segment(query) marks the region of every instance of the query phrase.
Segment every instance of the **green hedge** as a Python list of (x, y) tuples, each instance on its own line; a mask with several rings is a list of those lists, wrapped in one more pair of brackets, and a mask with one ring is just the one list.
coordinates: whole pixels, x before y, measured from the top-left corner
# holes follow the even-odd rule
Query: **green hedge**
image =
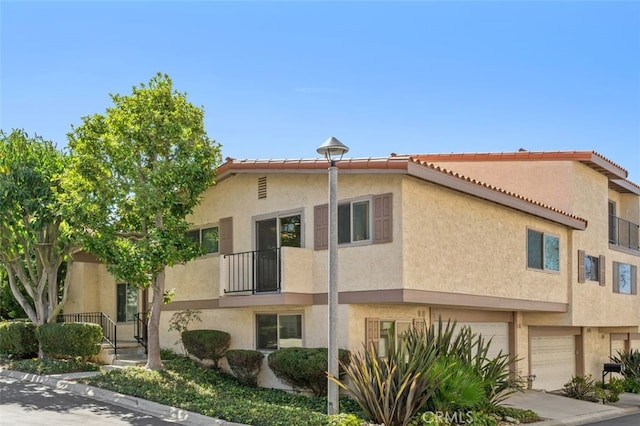
[(87, 357), (98, 354), (101, 349), (101, 343), (103, 335), (100, 325), (91, 323), (75, 322), (67, 323), (55, 323), (45, 324), (38, 328), (38, 334), (42, 347), (43, 352), (48, 355), (65, 358), (76, 357)]
[(0, 322), (0, 354), (9, 355), (19, 358), (28, 358), (37, 354), (38, 350), (38, 341), (36, 331), (36, 327), (30, 320), (12, 320)]
[(181, 335), (183, 345), (189, 354), (201, 360), (213, 360), (215, 368), (218, 368), (218, 362), (225, 354), (230, 344), (231, 337), (229, 333), (218, 330), (203, 330), (184, 330)]
[[(315, 396), (327, 395), (327, 386), (328, 354), (326, 348), (284, 348), (272, 352), (268, 357), (268, 365), (277, 377), (295, 389), (311, 390)], [(349, 351), (341, 349), (339, 351), (339, 361), (344, 364), (348, 364), (350, 357)], [(342, 367), (339, 372), (343, 374)]]
[(264, 355), (260, 351), (252, 350), (234, 349), (226, 351), (226, 357), (231, 369), (240, 382), (246, 385), (256, 387), (258, 382), (257, 377), (259, 373)]

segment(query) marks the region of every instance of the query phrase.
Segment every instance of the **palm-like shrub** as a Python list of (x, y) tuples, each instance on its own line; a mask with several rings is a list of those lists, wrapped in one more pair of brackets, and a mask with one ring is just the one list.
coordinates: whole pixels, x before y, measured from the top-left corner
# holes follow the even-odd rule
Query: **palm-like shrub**
[(473, 409), (481, 406), (486, 403), (485, 387), (485, 383), (472, 366), (464, 363), (458, 358), (454, 356), (442, 356), (437, 359), (436, 369), (448, 372), (441, 384), (432, 396), (427, 405), (429, 411), (438, 412), (460, 412)]
[(491, 359), (488, 354), (492, 339), (485, 340), (481, 335), (473, 333), (470, 327), (466, 326), (460, 328), (457, 334), (455, 333), (456, 321), (438, 322), (427, 329), (426, 338), (435, 342), (439, 355), (444, 356), (455, 356), (465, 364), (472, 367), (483, 383), (486, 402), (493, 406), (497, 405), (513, 393), (523, 391), (524, 385), (521, 379), (515, 378), (509, 369), (518, 359), (514, 356), (501, 353)]

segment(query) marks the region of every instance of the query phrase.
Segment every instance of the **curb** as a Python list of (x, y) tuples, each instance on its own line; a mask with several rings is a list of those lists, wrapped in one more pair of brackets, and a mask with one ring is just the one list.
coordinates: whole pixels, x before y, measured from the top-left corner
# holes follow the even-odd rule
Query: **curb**
[(630, 407), (628, 408), (621, 408), (617, 411), (613, 411), (598, 413), (592, 413), (580, 416), (573, 417), (565, 419), (555, 419), (545, 420), (529, 424), (533, 426), (576, 426), (594, 422), (597, 422), (622, 417), (640, 412), (640, 408), (634, 407)]
[(53, 388), (65, 390), (77, 395), (80, 395), (100, 401), (117, 405), (121, 407), (128, 408), (166, 420), (172, 421), (187, 426), (246, 426), (242, 424), (230, 422), (177, 408), (99, 388), (77, 383), (69, 380), (51, 376), (44, 376), (10, 370), (0, 370), (0, 375), (15, 379), (44, 385)]

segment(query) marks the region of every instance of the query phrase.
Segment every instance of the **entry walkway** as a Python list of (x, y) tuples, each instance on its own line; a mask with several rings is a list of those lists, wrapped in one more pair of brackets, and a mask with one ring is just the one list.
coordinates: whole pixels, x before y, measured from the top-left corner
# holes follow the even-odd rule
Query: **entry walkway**
[(628, 393), (620, 394), (620, 401), (612, 404), (603, 404), (577, 400), (556, 394), (537, 391), (528, 390), (523, 393), (513, 394), (502, 404), (523, 409), (529, 409), (535, 412), (545, 420), (535, 423), (536, 426), (569, 425), (578, 425), (596, 421), (619, 417), (633, 413), (640, 412), (640, 395)]

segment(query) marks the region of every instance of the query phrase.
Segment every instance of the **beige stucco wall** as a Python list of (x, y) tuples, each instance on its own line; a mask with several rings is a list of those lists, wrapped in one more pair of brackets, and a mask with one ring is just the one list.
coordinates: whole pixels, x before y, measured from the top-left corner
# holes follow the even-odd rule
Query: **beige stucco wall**
[(184, 301), (214, 299), (218, 297), (219, 293), (219, 267), (220, 263), (218, 254), (208, 254), (185, 264), (176, 265), (171, 268), (167, 268), (165, 278), (165, 286), (166, 290), (175, 290), (175, 295), (172, 301)]
[[(573, 197), (577, 194), (573, 179), (574, 163), (567, 161), (494, 161), (466, 162), (443, 162), (437, 161), (437, 165), (475, 179), (533, 199), (570, 213), (574, 213)], [(576, 165), (579, 167), (588, 168), (583, 165)], [(551, 192), (549, 188), (555, 188)]]
[[(569, 268), (567, 260), (569, 231), (563, 226), (504, 207), (412, 178), (406, 178), (403, 183), (403, 200), (402, 209), (404, 232), (403, 236), (404, 282), (406, 288), (501, 297), (561, 303), (568, 303), (567, 275)], [(560, 237), (560, 272), (545, 272), (526, 269), (526, 249), (527, 227)]]
[[(576, 213), (588, 220), (588, 228), (582, 232), (575, 232), (573, 242), (575, 250), (571, 253), (570, 260), (574, 265), (576, 272), (578, 259), (577, 250), (584, 250), (587, 255), (597, 256), (605, 255), (606, 286), (601, 286), (596, 281), (577, 282), (577, 272), (571, 276), (572, 294), (572, 320), (574, 325), (583, 326), (611, 326), (640, 325), (640, 297), (613, 293), (613, 261), (639, 265), (640, 257), (609, 248), (609, 233), (608, 200), (616, 201), (619, 217), (626, 213), (633, 213), (633, 201), (640, 198), (636, 196), (630, 197), (609, 189), (606, 177), (588, 168), (575, 166), (575, 186), (580, 188), (575, 197)], [(627, 211), (622, 214), (619, 209)], [(632, 217), (625, 216), (630, 219), (638, 220)]]
[(611, 362), (609, 359), (610, 353), (610, 334), (602, 332), (596, 327), (584, 327), (582, 331), (583, 336), (584, 354), (584, 374), (590, 374), (597, 380), (601, 380), (601, 376), (604, 363)]
[[(238, 175), (224, 180), (206, 192), (201, 204), (188, 219), (196, 226), (203, 224), (217, 224), (221, 218), (233, 217), (233, 252), (255, 250), (255, 221), (283, 214), (300, 214), (302, 222), (302, 245), (305, 250), (289, 248), (283, 250), (283, 291), (301, 293), (326, 293), (327, 273), (327, 250), (313, 250), (313, 222), (314, 206), (327, 203), (327, 177), (325, 173), (313, 174), (267, 174), (267, 199), (257, 199), (257, 181), (261, 174)], [(402, 267), (400, 252), (402, 236), (402, 216), (394, 213), (393, 224), (393, 242), (379, 245), (369, 244), (346, 246), (340, 246), (338, 267), (341, 289), (363, 290), (401, 287)], [(216, 289), (217, 283), (211, 283), (209, 279), (220, 281), (220, 273), (225, 274), (224, 266), (220, 268), (220, 258), (216, 255), (210, 255), (184, 266), (175, 267), (181, 272), (169, 271), (167, 275), (167, 288), (177, 288), (174, 301), (195, 300), (213, 297), (224, 296), (224, 285), (219, 287), (213, 296), (209, 296), (209, 287)], [(400, 187), (401, 177), (396, 175), (360, 175), (341, 173), (339, 177), (338, 202), (393, 192), (394, 212), (399, 212), (401, 206)]]

